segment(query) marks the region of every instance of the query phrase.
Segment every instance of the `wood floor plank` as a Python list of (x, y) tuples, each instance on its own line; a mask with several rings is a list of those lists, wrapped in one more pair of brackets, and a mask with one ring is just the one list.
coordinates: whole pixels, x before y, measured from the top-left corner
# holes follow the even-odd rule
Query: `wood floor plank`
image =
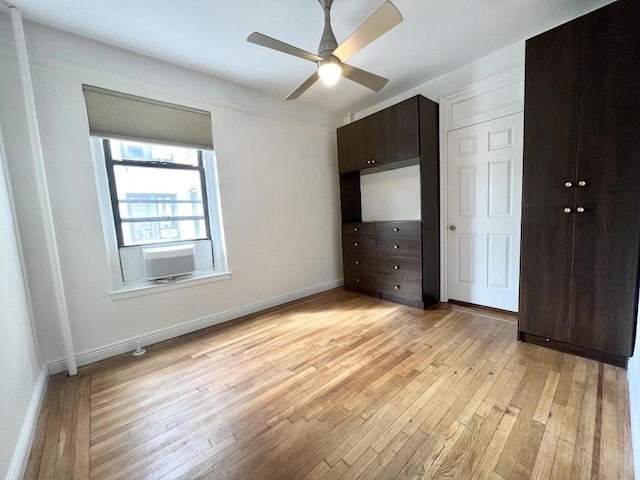
[(509, 315), (468, 306), (436, 306), (424, 311), (336, 289), (148, 347), (143, 358), (123, 355), (81, 368), (78, 377), (51, 377), (39, 417), (25, 478), (30, 479), (249, 479), (401, 479), (454, 478), (513, 479), (632, 478), (628, 394), (624, 370), (516, 341), (517, 326)]

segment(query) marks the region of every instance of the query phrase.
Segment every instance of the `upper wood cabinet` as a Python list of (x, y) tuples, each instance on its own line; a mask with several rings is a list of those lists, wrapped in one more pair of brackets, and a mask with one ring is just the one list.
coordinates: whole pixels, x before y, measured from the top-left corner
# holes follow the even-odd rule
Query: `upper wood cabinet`
[(585, 187), (578, 188), (578, 203), (589, 202), (638, 200), (640, 187), (640, 0), (619, 0), (608, 6), (584, 16), (582, 36), (577, 171), (576, 181), (585, 181)]
[(339, 167), (340, 173), (346, 173), (389, 164), (418, 157), (420, 153), (419, 128), (419, 97), (417, 96), (337, 129), (337, 136)]
[(580, 85), (581, 21), (579, 20), (561, 26), (528, 40), (526, 45), (525, 92), (525, 126), (523, 175), (526, 180), (523, 184), (523, 206), (573, 203), (575, 195), (576, 167), (575, 163), (578, 121), (579, 89)]

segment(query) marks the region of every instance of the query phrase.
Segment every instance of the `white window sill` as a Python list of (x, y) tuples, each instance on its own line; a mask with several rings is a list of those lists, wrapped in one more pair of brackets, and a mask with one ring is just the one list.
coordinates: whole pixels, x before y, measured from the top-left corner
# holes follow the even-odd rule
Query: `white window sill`
[(155, 294), (219, 281), (227, 280), (231, 278), (231, 271), (219, 272), (211, 272), (197, 273), (171, 283), (163, 284), (154, 283), (150, 281), (138, 282), (123, 285), (114, 289), (109, 294), (110, 298), (115, 301), (147, 295)]

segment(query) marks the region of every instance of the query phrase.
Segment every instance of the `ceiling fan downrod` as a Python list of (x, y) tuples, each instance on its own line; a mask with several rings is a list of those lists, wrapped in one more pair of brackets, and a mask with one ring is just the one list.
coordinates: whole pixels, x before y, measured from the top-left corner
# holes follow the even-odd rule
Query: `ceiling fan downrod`
[(331, 26), (330, 10), (333, 2), (333, 0), (318, 0), (324, 11), (324, 28), (319, 47), (318, 54), (321, 58), (327, 59), (331, 56), (333, 52), (338, 46), (336, 39)]

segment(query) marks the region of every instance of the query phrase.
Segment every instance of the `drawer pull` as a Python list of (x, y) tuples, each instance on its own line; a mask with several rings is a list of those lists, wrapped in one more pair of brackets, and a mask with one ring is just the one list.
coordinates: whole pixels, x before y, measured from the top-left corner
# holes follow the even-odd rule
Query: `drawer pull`
[(397, 270), (401, 269), (400, 268), (399, 265), (394, 265), (394, 269)]
[(392, 230), (395, 232), (399, 232), (400, 229), (397, 227), (396, 227)]
[(395, 249), (399, 249), (400, 248), (399, 245), (394, 245), (393, 248)]
[(354, 232), (358, 232), (359, 230), (359, 228), (358, 227), (354, 227)]
[(360, 245), (359, 244), (358, 242), (354, 242), (354, 246), (356, 247)]
[(395, 285), (394, 288), (395, 290), (399, 290), (400, 289), (400, 285)]

